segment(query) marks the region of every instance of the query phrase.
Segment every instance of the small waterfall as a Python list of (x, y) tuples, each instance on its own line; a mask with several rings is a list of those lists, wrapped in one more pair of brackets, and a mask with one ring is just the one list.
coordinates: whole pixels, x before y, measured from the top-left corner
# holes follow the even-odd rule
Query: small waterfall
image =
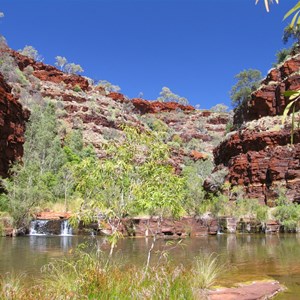
[(29, 231), (29, 235), (37, 236), (38, 235), (47, 235), (47, 226), (48, 220), (33, 220), (35, 221), (31, 221)]
[(64, 236), (72, 236), (72, 228), (68, 221), (69, 220), (63, 220), (61, 223), (61, 234), (59, 235)]
[(68, 221), (69, 220), (34, 220), (30, 222), (29, 235), (34, 236), (42, 236), (53, 235), (68, 236), (72, 236), (72, 228)]

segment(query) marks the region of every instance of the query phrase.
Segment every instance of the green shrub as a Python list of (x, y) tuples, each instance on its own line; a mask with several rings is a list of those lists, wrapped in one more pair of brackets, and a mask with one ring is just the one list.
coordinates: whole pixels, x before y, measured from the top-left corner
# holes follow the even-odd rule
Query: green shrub
[(81, 92), (82, 90), (80, 86), (79, 85), (75, 85), (73, 89), (73, 91), (77, 92)]
[(179, 136), (181, 135), (175, 134), (174, 134), (172, 138), (172, 142), (178, 143), (180, 146), (182, 143), (183, 142), (181, 137)]
[(300, 206), (296, 203), (289, 203), (287, 204), (282, 204), (276, 207), (275, 214), (274, 212), (274, 217), (284, 226), (284, 230), (287, 231), (294, 231), (297, 227), (297, 225), (300, 220)]
[(263, 222), (267, 220), (268, 216), (268, 212), (269, 208), (265, 205), (260, 205), (257, 199), (240, 199), (236, 201), (235, 216), (237, 216), (241, 218), (253, 218), (258, 220), (259, 221)]

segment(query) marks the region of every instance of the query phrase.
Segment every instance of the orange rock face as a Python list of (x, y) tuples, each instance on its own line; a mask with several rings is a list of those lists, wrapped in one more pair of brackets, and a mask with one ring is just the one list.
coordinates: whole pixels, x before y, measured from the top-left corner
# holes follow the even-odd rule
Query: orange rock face
[(1, 152), (0, 161), (0, 176), (6, 177), (8, 172), (9, 166), (14, 162), (22, 157), (23, 153), (23, 149), (25, 126), (25, 122), (29, 116), (29, 112), (23, 110), (22, 105), (15, 99), (11, 93), (11, 89), (6, 83), (2, 75), (0, 73), (0, 154)]
[(54, 220), (67, 219), (71, 217), (71, 214), (67, 212), (40, 212), (36, 217), (37, 220)]

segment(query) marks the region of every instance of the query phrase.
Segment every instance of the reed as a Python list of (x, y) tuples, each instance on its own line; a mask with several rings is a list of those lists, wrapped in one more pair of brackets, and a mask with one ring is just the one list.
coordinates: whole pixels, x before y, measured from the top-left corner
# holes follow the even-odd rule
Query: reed
[(175, 265), (168, 260), (164, 260), (158, 265), (148, 267), (147, 274), (141, 267), (125, 265), (113, 259), (109, 265), (107, 263), (107, 256), (102, 252), (98, 252), (88, 253), (80, 250), (70, 257), (55, 261), (48, 264), (43, 267), (41, 277), (33, 287), (25, 284), (26, 280), (25, 275), (15, 276), (6, 275), (1, 277), (0, 281), (1, 293), (1, 299), (16, 300), (38, 299), (42, 300), (51, 299), (55, 300), (82, 299), (120, 299), (125, 300), (145, 299), (154, 300), (158, 299), (183, 300), (202, 299), (205, 295), (205, 290), (213, 285), (217, 279), (225, 270), (224, 265), (219, 262), (219, 257), (214, 254), (196, 257), (191, 268), (186, 268), (182, 265)]

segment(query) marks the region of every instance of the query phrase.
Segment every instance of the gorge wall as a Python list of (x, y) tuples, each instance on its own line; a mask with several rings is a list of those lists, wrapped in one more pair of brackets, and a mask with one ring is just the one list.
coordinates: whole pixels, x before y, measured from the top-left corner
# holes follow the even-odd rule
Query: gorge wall
[(232, 133), (214, 150), (215, 162), (219, 168), (225, 167), (228, 171), (226, 180), (233, 186), (239, 186), (243, 187), (247, 197), (259, 199), (260, 202), (273, 206), (275, 200), (283, 187), (286, 191), (286, 196), (292, 201), (300, 203), (300, 145), (299, 130), (295, 132), (293, 145), (291, 145), (291, 122), (289, 117), (286, 124), (282, 125), (282, 114), (286, 105), (290, 100), (282, 94), (288, 90), (300, 90), (300, 55), (297, 55), (287, 60), (277, 68), (271, 70), (263, 81), (261, 87), (256, 91), (252, 93), (251, 100), (244, 104), (240, 110), (238, 110), (234, 117), (234, 122), (238, 123), (242, 120), (246, 121), (238, 131)]
[(246, 102), (234, 116), (234, 124), (256, 120), (262, 117), (271, 116), (282, 115), (284, 109), (289, 102), (288, 98), (284, 96), (284, 92), (290, 90), (298, 90), (300, 87), (300, 54), (296, 54), (296, 55), (282, 63), (278, 67), (271, 69), (264, 80), (263, 80), (259, 89), (252, 93), (250, 101)]
[(11, 93), (11, 89), (5, 81), (2, 75), (0, 73), (0, 154), (1, 152), (0, 161), (0, 177), (6, 177), (8, 173), (8, 170), (11, 164), (22, 157), (23, 153), (23, 148), (25, 128), (25, 123), (29, 116), (29, 112), (23, 109), (21, 104), (17, 100)]
[[(121, 141), (124, 137), (122, 129), (124, 125), (131, 126), (144, 130), (162, 131), (166, 135), (164, 142), (169, 144), (171, 151), (169, 163), (175, 167), (179, 173), (185, 160), (189, 159), (194, 161), (208, 159), (212, 159), (212, 150), (217, 145), (224, 135), (226, 130), (226, 125), (232, 117), (230, 114), (196, 110), (195, 107), (182, 105), (173, 102), (165, 103), (136, 98), (130, 99), (122, 94), (106, 91), (103, 87), (95, 85), (89, 79), (79, 75), (67, 74), (52, 66), (36, 61), (9, 48), (0, 48), (0, 56), (10, 64), (5, 76), (9, 85), (5, 84), (5, 95), (15, 104), (18, 111), (14, 113), (14, 121), (5, 120), (4, 131), (10, 132), (11, 125), (16, 132), (13, 139), (11, 134), (3, 134), (2, 153), (8, 153), (1, 156), (3, 166), (1, 175), (6, 177), (9, 164), (17, 158), (22, 156), (22, 144), (24, 140), (24, 128), (27, 118), (26, 113), (22, 116), (22, 105), (30, 110), (33, 105), (42, 101), (53, 101), (56, 107), (60, 123), (64, 130), (64, 134), (78, 128), (82, 129), (84, 141), (93, 145), (100, 159), (105, 158), (106, 153), (103, 146), (111, 141)], [(8, 145), (6, 135), (11, 137)], [(19, 69), (12, 75), (11, 72), (15, 69)], [(11, 148), (14, 143), (15, 149)], [(13, 62), (9, 62), (12, 57)]]

